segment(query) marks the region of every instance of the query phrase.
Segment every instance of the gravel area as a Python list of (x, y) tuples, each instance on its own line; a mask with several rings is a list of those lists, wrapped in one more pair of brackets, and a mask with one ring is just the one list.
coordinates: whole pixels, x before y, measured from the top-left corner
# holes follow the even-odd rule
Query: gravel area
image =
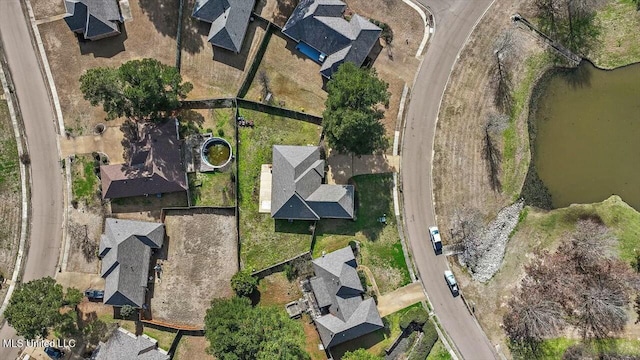
[(501, 210), (496, 217), (487, 227), (483, 229), (479, 237), (471, 241), (467, 247), (461, 257), (461, 261), (465, 263), (471, 272), (473, 279), (481, 282), (485, 282), (491, 279), (501, 266), (507, 243), (512, 232), (518, 224), (519, 215), (523, 208), (524, 203), (519, 201)]

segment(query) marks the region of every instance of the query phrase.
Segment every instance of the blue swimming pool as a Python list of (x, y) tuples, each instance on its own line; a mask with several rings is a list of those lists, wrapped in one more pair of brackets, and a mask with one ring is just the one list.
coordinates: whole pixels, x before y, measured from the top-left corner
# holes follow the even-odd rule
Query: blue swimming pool
[(326, 55), (306, 44), (302, 42), (300, 42), (296, 47), (296, 49), (311, 59), (316, 62), (321, 63), (323, 62)]

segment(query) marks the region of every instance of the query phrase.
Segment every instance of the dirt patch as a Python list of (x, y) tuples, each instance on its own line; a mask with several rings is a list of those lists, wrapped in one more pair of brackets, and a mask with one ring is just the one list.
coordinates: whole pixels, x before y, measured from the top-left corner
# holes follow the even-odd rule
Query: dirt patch
[(285, 24), (291, 14), (297, 5), (298, 1), (294, 0), (259, 0), (256, 5), (256, 12), (266, 19), (273, 22), (281, 27)]
[(84, 99), (80, 90), (79, 78), (87, 69), (97, 67), (116, 67), (130, 60), (145, 58), (153, 58), (171, 66), (175, 65), (177, 18), (169, 14), (177, 14), (179, 1), (163, 1), (129, 0), (134, 21), (124, 24), (120, 35), (93, 42), (89, 41), (79, 41), (74, 33), (70, 31), (64, 20), (60, 20), (39, 25), (39, 30), (41, 34), (48, 60), (50, 64), (61, 105), (64, 118), (65, 127), (75, 135), (83, 135), (92, 134), (95, 125), (100, 122), (104, 122), (106, 115), (100, 106), (94, 107)]
[(189, 95), (189, 99), (195, 99), (221, 97), (235, 97), (254, 57), (256, 51), (265, 34), (266, 22), (257, 20), (250, 22), (243, 43), (240, 54), (236, 54), (231, 51), (219, 48), (214, 48), (207, 40), (210, 24), (196, 19), (191, 16), (196, 0), (186, 0), (184, 6), (181, 57), (181, 73), (184, 79), (191, 82), (194, 86), (193, 90)]
[(99, 263), (97, 255), (101, 235), (103, 231), (103, 219), (104, 215), (101, 208), (91, 207), (86, 207), (81, 205), (78, 209), (73, 209), (69, 210), (68, 234), (70, 242), (70, 249), (66, 271), (74, 272), (95, 273), (99, 272)]
[[(233, 295), (230, 285), (230, 278), (239, 270), (237, 240), (233, 210), (200, 209), (192, 210), (169, 211), (165, 217), (166, 235), (165, 245), (157, 257), (158, 261), (162, 266), (162, 273), (153, 286), (151, 304), (151, 311), (153, 318), (165, 322), (197, 326), (203, 326), (205, 313), (213, 298), (226, 298)], [(178, 296), (181, 301), (175, 301)]]
[(32, 0), (31, 3), (34, 15), (36, 20), (44, 19), (45, 18), (56, 15), (64, 14), (65, 12), (64, 0)]
[(260, 293), (259, 304), (267, 306), (283, 306), (288, 303), (300, 299), (302, 296), (302, 292), (296, 280), (289, 282), (283, 272), (279, 272), (268, 276), (260, 280), (258, 289)]
[(214, 357), (206, 352), (206, 349), (209, 345), (209, 343), (205, 337), (193, 336), (183, 336), (180, 341), (173, 359), (176, 360), (208, 359), (214, 360)]
[(248, 100), (263, 101), (263, 87), (260, 80), (260, 75), (263, 71), (269, 80), (272, 97), (272, 102), (276, 105), (321, 116), (324, 109), (324, 105), (327, 95), (323, 88), (323, 79), (320, 73), (320, 66), (294, 48), (298, 45), (277, 30), (271, 37), (259, 68), (247, 94)]
[(304, 314), (300, 320), (303, 324), (303, 328), (305, 335), (305, 349), (310, 356), (312, 360), (324, 360), (327, 358), (324, 350), (319, 349), (321, 344), (322, 344), (321, 340), (314, 324), (311, 318), (308, 314)]
[[(471, 36), (468, 43), (463, 50), (452, 74), (442, 102), (434, 145), (435, 151), (433, 176), (436, 210), (440, 229), (451, 229), (454, 212), (461, 209), (462, 205), (469, 208), (478, 209), (488, 221), (502, 208), (510, 204), (519, 194), (529, 160), (528, 144), (526, 130), (527, 100), (519, 103), (519, 114), (511, 130), (520, 141), (515, 144), (512, 166), (503, 166), (503, 177), (503, 193), (496, 193), (491, 188), (486, 163), (482, 155), (482, 147), (484, 136), (483, 128), (489, 113), (497, 111), (494, 105), (492, 89), (490, 83), (490, 70), (492, 63), (494, 42), (506, 29), (512, 29), (512, 35), (518, 50), (513, 53), (513, 84), (523, 84), (527, 75), (533, 79), (540, 75), (537, 69), (527, 72), (527, 59), (533, 55), (543, 53), (543, 48), (527, 33), (514, 27), (510, 20), (510, 15), (519, 11), (523, 4), (522, 0), (511, 0), (494, 3)], [(528, 99), (531, 88), (521, 88), (521, 99)], [(509, 156), (503, 150), (503, 160)], [(445, 237), (444, 242), (451, 240)]]

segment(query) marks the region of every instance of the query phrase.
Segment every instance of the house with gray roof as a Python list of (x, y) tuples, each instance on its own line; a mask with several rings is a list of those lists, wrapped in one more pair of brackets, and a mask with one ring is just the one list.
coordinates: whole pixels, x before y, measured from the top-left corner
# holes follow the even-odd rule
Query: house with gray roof
[(100, 341), (98, 347), (92, 352), (91, 360), (113, 360), (117, 359), (124, 360), (168, 360), (171, 358), (165, 350), (158, 348), (157, 340), (145, 335), (137, 336), (125, 329), (118, 327), (111, 335), (106, 343)]
[(105, 230), (101, 238), (99, 249), (99, 256), (102, 260), (101, 277), (105, 278), (105, 285), (104, 304), (120, 307), (126, 305), (141, 308), (145, 302), (145, 298), (148, 280), (150, 261), (152, 252), (161, 248), (164, 242), (165, 230), (164, 225), (160, 223), (127, 220), (111, 218), (107, 218), (105, 222)]
[(188, 187), (187, 175), (184, 168), (181, 150), (182, 144), (178, 135), (178, 123), (176, 119), (170, 119), (161, 124), (151, 123), (138, 124), (139, 140), (133, 143), (129, 155), (129, 162), (125, 164), (102, 165), (100, 169), (101, 189), (103, 199), (109, 199), (187, 191)]
[(117, 0), (64, 0), (65, 9), (66, 13), (64, 18), (71, 31), (83, 35), (84, 39), (91, 40), (96, 40), (120, 34), (120, 25), (123, 21), (120, 12)]
[(296, 48), (310, 58), (321, 65), (320, 73), (328, 80), (343, 62), (349, 61), (361, 66), (378, 40), (382, 30), (361, 16), (354, 14), (348, 22), (343, 16), (347, 4), (339, 0), (301, 0), (281, 31), (299, 44)]
[(318, 220), (322, 218), (354, 219), (354, 187), (350, 185), (334, 185), (322, 184), (325, 176), (325, 161), (320, 158), (320, 148), (316, 146), (300, 146), (274, 145), (273, 150), (271, 207), (271, 216), (276, 219), (299, 220)]
[(342, 343), (355, 339), (384, 327), (382, 320), (376, 306), (374, 299), (370, 298), (364, 299), (364, 290), (356, 270), (357, 265), (352, 248), (348, 246), (312, 260), (315, 276), (310, 279), (310, 283), (317, 305), (320, 310), (320, 315), (314, 320), (325, 350)]
[(255, 4), (255, 0), (197, 0), (193, 10), (192, 17), (211, 24), (210, 30), (207, 39), (214, 46), (226, 49), (240, 54), (243, 41), (245, 37), (252, 11)]

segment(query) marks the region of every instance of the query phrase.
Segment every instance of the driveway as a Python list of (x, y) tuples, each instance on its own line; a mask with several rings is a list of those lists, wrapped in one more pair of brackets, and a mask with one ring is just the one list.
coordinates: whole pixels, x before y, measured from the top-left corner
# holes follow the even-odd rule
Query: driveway
[(460, 297), (453, 298), (443, 278), (443, 272), (448, 266), (446, 257), (435, 255), (428, 239), (428, 226), (435, 223), (435, 214), (433, 201), (431, 165), (435, 127), (440, 102), (450, 74), (459, 53), (476, 23), (480, 18), (493, 0), (418, 0), (424, 5), (428, 6), (434, 15), (436, 27), (414, 86), (406, 118), (406, 127), (402, 150), (402, 180), (404, 203), (404, 215), (409, 243), (422, 281), (440, 322), (464, 359), (475, 360), (484, 360), (497, 358), (492, 345), (474, 318), (470, 315)]
[(395, 312), (422, 301), (427, 300), (420, 282), (415, 282), (378, 297), (378, 302), (377, 307), (381, 317), (384, 317)]
[[(28, 143), (28, 150), (31, 157), (31, 211), (29, 248), (22, 278), (24, 282), (47, 276), (54, 276), (56, 270), (62, 237), (63, 201), (63, 188), (62, 171), (59, 160), (56, 139), (55, 117), (43, 76), (36, 57), (36, 53), (31, 41), (26, 19), (22, 12), (20, 0), (1, 0), (0, 5), (0, 35), (14, 83)], [(0, 343), (0, 359), (15, 359), (20, 349), (2, 347)], [(15, 338), (15, 331), (6, 324), (0, 330), (0, 339)]]

